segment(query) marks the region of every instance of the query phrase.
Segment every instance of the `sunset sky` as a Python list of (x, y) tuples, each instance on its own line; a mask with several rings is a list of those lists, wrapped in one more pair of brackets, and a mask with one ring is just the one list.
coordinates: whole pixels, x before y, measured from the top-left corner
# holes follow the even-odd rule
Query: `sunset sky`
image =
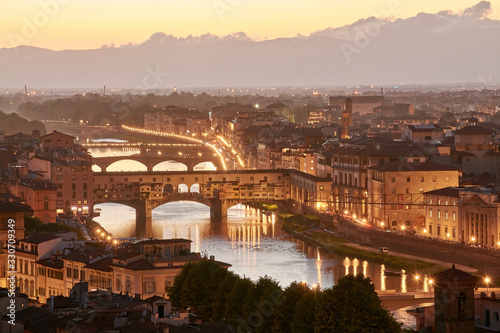
[[(457, 12), (477, 4), (479, 0), (400, 0), (353, 0), (349, 1), (331, 0), (146, 0), (18, 0), (14, 1), (0, 0), (0, 48), (17, 46), (23, 44), (57, 50), (66, 49), (90, 49), (99, 48), (104, 44), (117, 46), (129, 43), (140, 43), (147, 40), (155, 31), (182, 37), (190, 35), (198, 36), (207, 33), (225, 35), (241, 31), (258, 40), (309, 34), (315, 31), (331, 27), (339, 27), (370, 16), (385, 16), (389, 13), (396, 18), (405, 18), (413, 16), (420, 12), (434, 13), (444, 10), (451, 10)], [(500, 19), (500, 0), (490, 0), (493, 10), (489, 18)]]

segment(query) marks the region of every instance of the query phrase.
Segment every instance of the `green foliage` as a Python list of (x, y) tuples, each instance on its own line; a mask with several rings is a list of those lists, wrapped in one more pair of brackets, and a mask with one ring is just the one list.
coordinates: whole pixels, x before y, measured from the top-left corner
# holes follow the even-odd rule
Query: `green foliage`
[(65, 224), (56, 223), (52, 223), (44, 224), (42, 220), (36, 217), (25, 216), (25, 235), (44, 233), (61, 233), (72, 232), (72, 231), (77, 233), (78, 239), (84, 239), (83, 235), (80, 229), (71, 227)]
[(39, 130), (42, 135), (46, 133), (46, 129), (44, 124), (38, 120), (34, 120), (30, 121), (26, 119), (19, 116), (18, 114), (14, 113), (7, 114), (1, 111), (0, 112), (0, 130), (9, 134), (13, 134), (21, 132), (27, 134), (31, 134), (33, 130)]
[(320, 332), (354, 332), (358, 333), (385, 332), (401, 332), (401, 325), (395, 321), (389, 311), (383, 308), (374, 287), (369, 278), (365, 278), (361, 273), (355, 277), (351, 275), (348, 275), (338, 281), (338, 284), (330, 290), (326, 291), (318, 307), (317, 321)]
[(237, 332), (270, 332), (277, 333), (286, 332), (299, 333), (324, 332), (402, 332), (400, 324), (396, 322), (387, 310), (381, 306), (381, 302), (369, 278), (364, 278), (361, 274), (355, 277), (350, 275), (341, 278), (335, 287), (321, 291), (301, 283), (293, 283), (283, 291), (276, 281), (266, 276), (261, 278), (256, 282), (237, 276), (211, 260), (204, 260), (186, 265), (176, 277), (172, 286), (167, 290), (174, 307), (190, 308), (206, 322), (217, 323), (228, 323)]

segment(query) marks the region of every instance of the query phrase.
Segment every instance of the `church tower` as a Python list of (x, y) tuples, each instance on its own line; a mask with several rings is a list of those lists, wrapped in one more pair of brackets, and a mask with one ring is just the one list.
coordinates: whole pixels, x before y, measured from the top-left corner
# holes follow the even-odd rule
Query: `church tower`
[(435, 323), (435, 333), (457, 333), (474, 332), (474, 290), (478, 278), (458, 269), (453, 265), (451, 269), (441, 272), (434, 276)]

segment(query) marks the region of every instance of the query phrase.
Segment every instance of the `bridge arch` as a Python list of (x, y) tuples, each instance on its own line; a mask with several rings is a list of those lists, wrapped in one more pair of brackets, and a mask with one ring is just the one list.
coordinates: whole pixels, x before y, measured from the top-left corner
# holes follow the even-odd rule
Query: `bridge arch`
[(195, 165), (194, 164), (193, 170), (196, 171), (214, 171), (218, 169), (212, 161), (203, 161), (205, 162), (201, 162)]
[(92, 171), (95, 172), (102, 172), (102, 170), (101, 166), (97, 165), (98, 164), (93, 164), (92, 167)]
[(169, 194), (174, 194), (175, 190), (173, 185), (171, 184), (165, 184), (163, 187), (162, 191), (164, 195), (166, 194), (171, 195)]
[(182, 193), (189, 193), (189, 187), (185, 184), (182, 183), (177, 186), (177, 193), (181, 194)]
[[(125, 158), (114, 162), (110, 164), (106, 167), (106, 171), (108, 172), (125, 171), (148, 171), (148, 166), (143, 163), (139, 161), (136, 159), (129, 158)], [(120, 169), (120, 166), (125, 163), (130, 164), (124, 168), (123, 165)]]
[(200, 193), (200, 185), (199, 183), (196, 183), (192, 184), (189, 190), (190, 190), (190, 193)]
[(153, 166), (152, 170), (155, 171), (188, 171), (188, 165), (182, 162), (174, 160), (166, 160), (168, 161), (164, 161), (160, 162)]

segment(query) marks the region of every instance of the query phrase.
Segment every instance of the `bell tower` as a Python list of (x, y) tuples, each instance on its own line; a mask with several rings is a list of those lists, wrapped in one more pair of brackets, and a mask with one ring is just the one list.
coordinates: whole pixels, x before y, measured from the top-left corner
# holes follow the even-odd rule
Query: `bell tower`
[(455, 333), (474, 332), (474, 290), (478, 278), (458, 269), (453, 265), (451, 269), (439, 273), (434, 276), (435, 322), (435, 333)]

